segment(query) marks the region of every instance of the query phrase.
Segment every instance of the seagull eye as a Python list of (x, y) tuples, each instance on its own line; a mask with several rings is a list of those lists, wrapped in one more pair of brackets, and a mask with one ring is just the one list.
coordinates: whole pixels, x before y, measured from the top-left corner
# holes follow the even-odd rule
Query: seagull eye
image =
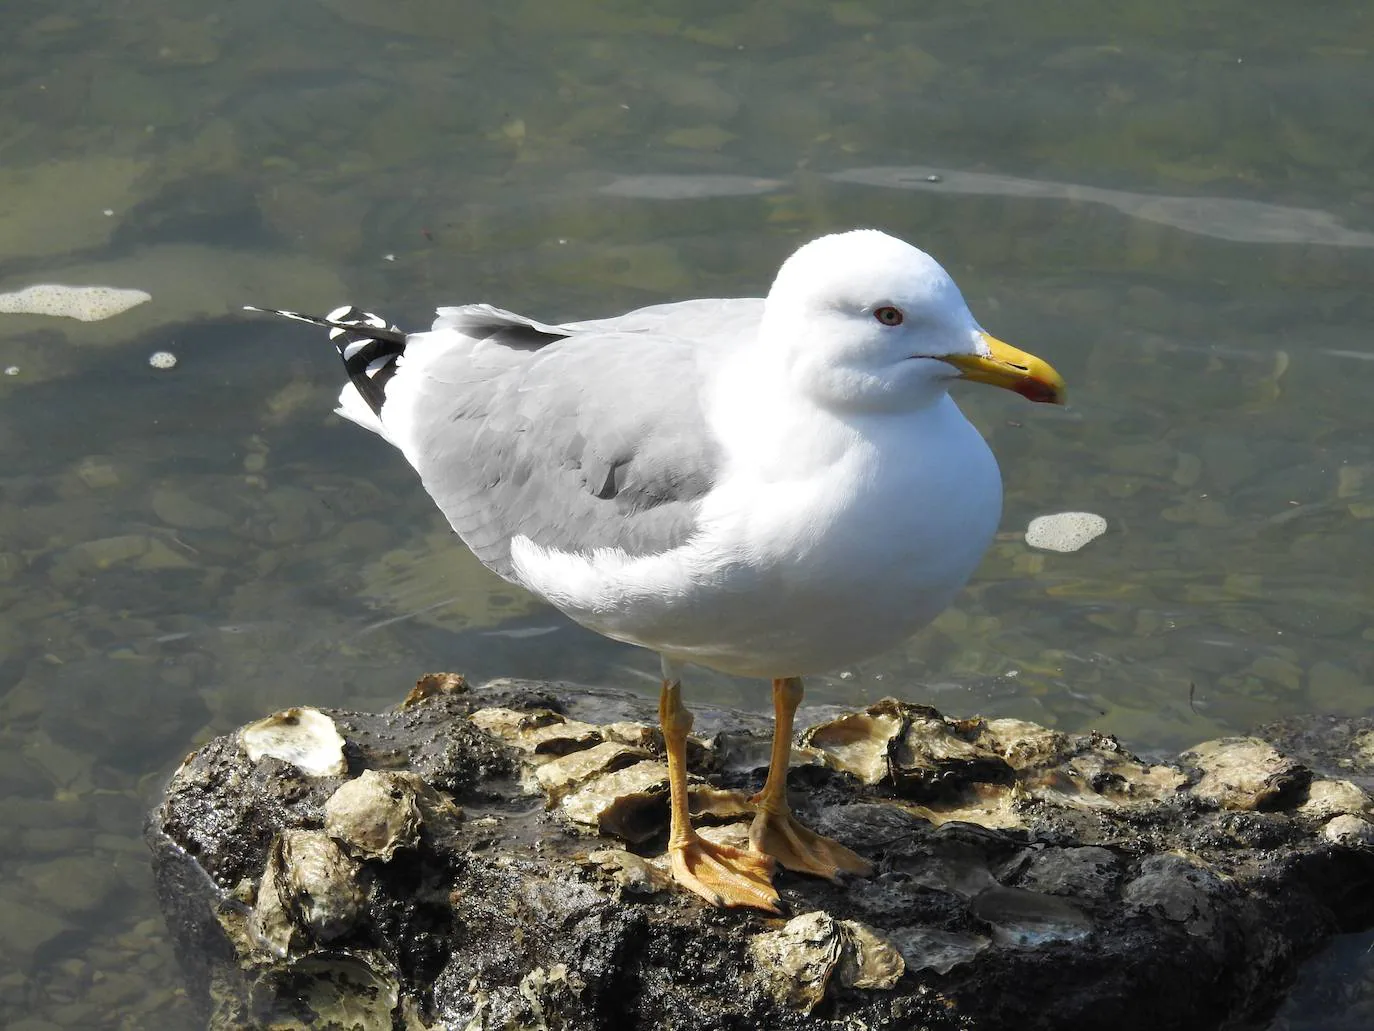
[(904, 316), (901, 310), (892, 306), (884, 306), (876, 309), (873, 313), (874, 317), (882, 324), (888, 326), (896, 326), (901, 324), (904, 320)]

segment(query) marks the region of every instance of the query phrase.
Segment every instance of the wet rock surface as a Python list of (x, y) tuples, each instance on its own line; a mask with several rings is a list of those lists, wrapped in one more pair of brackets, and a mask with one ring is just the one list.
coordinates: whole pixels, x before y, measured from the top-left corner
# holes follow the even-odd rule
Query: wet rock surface
[[(395, 713), (306, 710), (316, 736), (342, 739), (342, 766), (305, 770), (233, 733), (208, 742), (177, 769), (147, 826), (163, 907), (202, 1012), (211, 1028), (901, 1028), (1217, 1028), (1262, 1018), (1279, 1003), (1300, 962), (1334, 934), (1374, 924), (1374, 838), (1364, 726), (1323, 725), (1321, 762), (1303, 755), (1303, 730), (1206, 742), (1168, 763), (1147, 764), (1104, 735), (1069, 735), (1017, 720), (949, 720), (930, 708), (885, 699), (862, 712), (812, 712), (790, 775), (798, 815), (876, 862), (876, 875), (838, 885), (779, 872), (784, 917), (711, 909), (671, 884), (664, 860), (668, 790), (651, 702), (628, 694), (536, 682), (496, 681), (477, 688), (449, 674), (425, 677)], [(709, 836), (740, 842), (751, 814), (746, 797), (763, 782), (769, 719), (701, 709), (689, 758), (696, 818)]]

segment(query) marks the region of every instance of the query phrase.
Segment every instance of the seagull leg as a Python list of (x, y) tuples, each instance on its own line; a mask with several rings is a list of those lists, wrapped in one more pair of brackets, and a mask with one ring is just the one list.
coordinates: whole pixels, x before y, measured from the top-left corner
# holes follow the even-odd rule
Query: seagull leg
[(774, 860), (758, 852), (710, 842), (697, 834), (690, 824), (687, 793), (686, 738), (694, 719), (681, 702), (681, 685), (666, 663), (660, 701), (660, 719), (666, 747), (670, 785), (670, 820), (669, 855), (674, 878), (682, 886), (694, 892), (716, 907), (752, 907), (778, 914), (779, 896), (771, 884)]
[(759, 808), (750, 830), (750, 847), (775, 858), (789, 870), (837, 880), (840, 872), (862, 875), (873, 873), (872, 864), (838, 842), (813, 832), (796, 821), (791, 813), (787, 795), (787, 777), (790, 761), (794, 716), (803, 694), (803, 685), (799, 676), (772, 680), (775, 715), (775, 726), (769, 770), (764, 788), (750, 800)]

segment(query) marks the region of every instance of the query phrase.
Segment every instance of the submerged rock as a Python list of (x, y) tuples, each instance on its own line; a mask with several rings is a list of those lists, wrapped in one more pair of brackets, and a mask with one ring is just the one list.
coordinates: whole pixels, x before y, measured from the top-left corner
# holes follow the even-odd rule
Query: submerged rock
[[(1108, 736), (1063, 734), (1017, 720), (949, 720), (932, 709), (888, 699), (806, 730), (792, 774), (794, 803), (801, 818), (875, 862), (876, 874), (839, 885), (779, 872), (776, 882), (790, 918), (712, 909), (672, 884), (665, 859), (668, 792), (651, 703), (623, 693), (507, 680), (474, 687), (452, 674), (424, 678), (396, 713), (318, 712), (339, 739), (338, 761), (319, 768), (249, 744), (262, 730), (212, 740), (177, 769), (148, 825), (163, 906), (208, 1026), (446, 1029), (755, 1028), (1218, 1028), (1261, 1018), (1277, 1004), (1298, 963), (1333, 934), (1374, 924), (1374, 825), (1364, 777), (1314, 776), (1302, 759), (1259, 737), (1204, 743), (1172, 763), (1145, 764)], [(767, 720), (703, 710), (697, 726), (729, 728), (691, 743), (692, 806), (707, 836), (743, 843), (766, 758)]]

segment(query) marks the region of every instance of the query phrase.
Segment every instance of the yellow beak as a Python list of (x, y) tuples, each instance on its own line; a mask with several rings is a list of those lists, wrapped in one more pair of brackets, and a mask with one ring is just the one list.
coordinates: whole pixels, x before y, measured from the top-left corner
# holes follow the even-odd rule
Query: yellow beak
[(942, 355), (943, 360), (959, 369), (961, 379), (989, 384), (1011, 390), (1034, 402), (1065, 404), (1065, 381), (1051, 365), (1039, 358), (984, 333), (981, 337), (991, 352), (987, 355)]

